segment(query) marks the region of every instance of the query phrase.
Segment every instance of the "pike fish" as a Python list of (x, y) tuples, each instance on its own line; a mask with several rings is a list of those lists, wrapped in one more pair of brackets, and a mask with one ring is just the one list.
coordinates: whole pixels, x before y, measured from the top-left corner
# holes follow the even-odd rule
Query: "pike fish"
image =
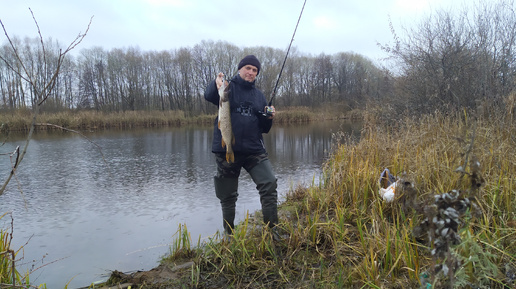
[(234, 153), (232, 147), (235, 141), (234, 136), (232, 131), (231, 116), (231, 112), (229, 98), (229, 84), (225, 84), (227, 83), (223, 79), (223, 83), (218, 91), (219, 95), (218, 125), (222, 138), (221, 143), (223, 148), (226, 148), (226, 160), (229, 164), (234, 162)]

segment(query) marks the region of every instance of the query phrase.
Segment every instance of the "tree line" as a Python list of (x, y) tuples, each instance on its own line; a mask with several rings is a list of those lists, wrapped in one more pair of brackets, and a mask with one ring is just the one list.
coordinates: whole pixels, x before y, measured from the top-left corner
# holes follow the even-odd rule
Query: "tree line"
[[(93, 109), (99, 111), (113, 112), (131, 110), (182, 110), (193, 114), (206, 113), (213, 109), (204, 99), (203, 94), (208, 83), (213, 80), (218, 72), (222, 72), (228, 77), (235, 75), (238, 63), (242, 57), (248, 54), (254, 54), (260, 59), (262, 66), (257, 84), (264, 92), (266, 96), (271, 96), (286, 51), (266, 47), (240, 48), (230, 43), (221, 41), (203, 41), (193, 47), (162, 51), (142, 51), (136, 47), (132, 47), (107, 51), (100, 47), (84, 49), (76, 56), (68, 56), (67, 61), (61, 66), (59, 76), (51, 99), (44, 105), (46, 110), (58, 111), (64, 109)], [(303, 55), (294, 49), (291, 53), (283, 71), (277, 91), (276, 104), (284, 106), (314, 106), (331, 101), (347, 101), (356, 107), (369, 94), (374, 95), (379, 94), (376, 82), (383, 81), (382, 72), (367, 58), (351, 53), (340, 53), (332, 56), (322, 54), (315, 57)], [(0, 106), (5, 110), (22, 108), (31, 105), (35, 100), (29, 85), (20, 77), (21, 73), (11, 70), (5, 64), (0, 63), (0, 87), (1, 95)], [(39, 40), (26, 38), (22, 41), (15, 38), (16, 46), (21, 48), (22, 62), (28, 63), (31, 72), (43, 80), (52, 67), (43, 67), (44, 53), (49, 60), (60, 49), (57, 41), (47, 40), (45, 52), (41, 51)], [(14, 55), (9, 54), (9, 47), (5, 45), (2, 49), (4, 59), (15, 62)]]
[[(315, 56), (301, 53), (295, 47), (291, 50), (276, 92), (275, 105), (279, 107), (300, 106), (316, 107), (323, 104), (344, 103), (348, 109), (365, 108), (369, 102), (394, 107), (398, 112), (425, 113), (438, 109), (473, 108), (485, 105), (503, 105), (503, 98), (515, 90), (516, 76), (516, 56), (514, 48), (516, 37), (516, 19), (513, 0), (480, 1), (459, 11), (437, 10), (411, 27), (403, 27), (401, 35), (391, 22), (392, 43), (379, 44), (391, 61), (381, 65), (357, 53), (345, 52), (329, 55), (323, 53)], [(68, 55), (62, 64), (52, 94), (42, 109), (48, 111), (88, 109), (109, 112), (133, 110), (181, 110), (193, 115), (213, 112), (215, 108), (204, 101), (203, 95), (206, 85), (221, 71), (228, 77), (235, 75), (239, 59), (248, 54), (255, 54), (263, 64), (257, 83), (267, 97), (271, 97), (286, 51), (263, 46), (242, 48), (223, 41), (205, 40), (194, 46), (162, 51), (142, 51), (136, 47), (106, 50), (101, 47), (83, 49), (76, 55)], [(31, 73), (36, 85), (42, 85), (52, 76), (53, 64), (60, 50), (59, 42), (51, 39), (46, 40), (43, 51), (40, 39), (21, 38), (13, 37), (15, 52), (8, 43), (0, 47), (0, 56), (4, 61), (0, 63), (0, 109), (4, 111), (29, 107), (38, 101), (33, 87), (24, 81), (23, 73)], [(22, 72), (19, 63), (23, 63), (28, 69)]]

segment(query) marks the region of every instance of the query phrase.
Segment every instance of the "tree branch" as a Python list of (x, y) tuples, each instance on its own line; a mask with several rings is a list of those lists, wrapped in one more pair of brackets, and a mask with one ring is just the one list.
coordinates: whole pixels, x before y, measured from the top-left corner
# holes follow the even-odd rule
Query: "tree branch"
[[(34, 91), (36, 96), (36, 100), (33, 104), (33, 115), (31, 125), (22, 151), (20, 152), (18, 147), (16, 151), (16, 160), (8, 177), (0, 189), (0, 195), (2, 195), (11, 179), (25, 155), (36, 124), (36, 120), (39, 113), (39, 107), (46, 101), (53, 91), (59, 75), (61, 66), (67, 53), (74, 49), (78, 45), (82, 42), (88, 31), (92, 22), (93, 17), (92, 15), (89, 22), (85, 33), (79, 33), (77, 37), (71, 42), (64, 52), (60, 49), (57, 61), (56, 68), (51, 77), (43, 87), (41, 91), (38, 90), (37, 82), (34, 78), (33, 73), (30, 74), (13, 42), (9, 36), (5, 27), (0, 19), (0, 24), (8, 40), (10, 46), (14, 54), (15, 60), (25, 75), (25, 77), (20, 70), (15, 69), (13, 64), (12, 64), (0, 55), (0, 59), (7, 65), (7, 67), (24, 80), (27, 81)], [(48, 65), (48, 61), (46, 57), (45, 48), (45, 44), (37, 21), (31, 9), (29, 8), (30, 11), (37, 28), (41, 47), (43, 54), (45, 72)]]

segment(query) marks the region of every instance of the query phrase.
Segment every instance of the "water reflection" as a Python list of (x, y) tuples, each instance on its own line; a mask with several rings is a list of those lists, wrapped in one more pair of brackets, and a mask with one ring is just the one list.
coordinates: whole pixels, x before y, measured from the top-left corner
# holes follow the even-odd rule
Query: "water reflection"
[[(115, 269), (122, 271), (147, 270), (157, 265), (160, 257), (166, 253), (179, 224), (186, 224), (194, 239), (200, 235), (207, 237), (222, 229), (220, 207), (213, 191), (212, 177), (215, 173), (215, 163), (211, 148), (212, 126), (140, 130), (136, 131), (113, 131), (88, 133), (87, 137), (101, 147), (101, 151), (94, 145), (77, 134), (69, 133), (36, 134), (30, 144), (28, 152), (19, 169), (16, 180), (11, 181), (7, 191), (0, 198), (0, 212), (12, 211), (14, 222), (14, 249), (25, 245), (23, 262), (27, 268), (44, 266), (31, 275), (31, 282), (38, 283), (46, 282), (49, 288), (62, 288), (72, 278), (69, 288), (84, 286), (93, 281), (105, 279), (104, 275)], [(310, 184), (319, 174), (321, 164), (331, 146), (331, 133), (342, 128), (341, 123), (318, 123), (302, 126), (275, 126), (264, 139), (279, 182), (278, 190), (281, 196), (298, 183)], [(259, 197), (249, 176), (243, 172), (239, 186), (239, 200), (237, 204), (237, 221), (243, 220), (247, 211), (252, 213), (260, 208)], [(3, 181), (10, 171), (9, 157), (3, 156), (0, 160), (0, 175)], [(14, 137), (2, 147), (0, 152), (10, 152), (18, 145), (23, 145), (23, 139)], [(4, 229), (10, 227), (10, 218), (4, 217), (0, 224)], [(358, 130), (358, 125), (353, 128), (343, 128)]]

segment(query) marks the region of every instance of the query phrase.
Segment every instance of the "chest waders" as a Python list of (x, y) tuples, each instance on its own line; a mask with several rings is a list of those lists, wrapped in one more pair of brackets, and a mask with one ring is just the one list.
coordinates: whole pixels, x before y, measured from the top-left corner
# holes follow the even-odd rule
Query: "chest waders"
[[(273, 173), (271, 164), (268, 159), (259, 163), (247, 170), (255, 184), (260, 196), (264, 224), (265, 223), (271, 228), (275, 226), (278, 222), (277, 207), (277, 180)], [(215, 191), (217, 197), (220, 201), (222, 209), (223, 221), (223, 226), (226, 234), (233, 234), (234, 225), (236, 202), (238, 198), (238, 176), (226, 177), (218, 175), (214, 177)], [(238, 171), (241, 169), (238, 166)]]

